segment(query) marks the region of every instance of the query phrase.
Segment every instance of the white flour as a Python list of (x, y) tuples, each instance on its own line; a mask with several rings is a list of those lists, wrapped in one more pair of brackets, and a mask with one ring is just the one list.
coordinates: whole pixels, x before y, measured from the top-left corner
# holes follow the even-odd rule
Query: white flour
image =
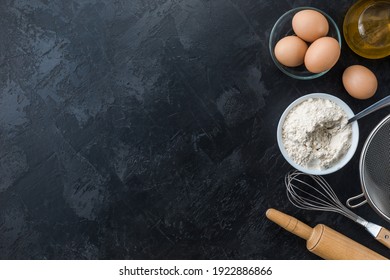
[(345, 126), (348, 120), (346, 113), (336, 104), (329, 100), (318, 98), (313, 98), (302, 102), (292, 109), (286, 117), (282, 129), (282, 139), (286, 150), (290, 157), (298, 164), (306, 168), (315, 169), (325, 169), (330, 167), (336, 163), (345, 155), (351, 145), (352, 137), (352, 130), (351, 125)]

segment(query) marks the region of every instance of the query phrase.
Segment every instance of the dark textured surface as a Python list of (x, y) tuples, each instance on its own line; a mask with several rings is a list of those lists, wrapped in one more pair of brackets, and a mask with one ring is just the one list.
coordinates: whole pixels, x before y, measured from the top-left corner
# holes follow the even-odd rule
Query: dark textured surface
[[(279, 16), (290, 8), (305, 5), (321, 8), (332, 16), (340, 28), (347, 9), (355, 1), (163, 0), (101, 1), (97, 0), (67, 1), (27, 0), (2, 0), (0, 7), (0, 259), (318, 259), (305, 250), (305, 242), (265, 219), (265, 210), (270, 207), (282, 210), (313, 226), (318, 223), (324, 223), (390, 258), (387, 250), (356, 224), (337, 214), (298, 210), (288, 202), (283, 181), (284, 176), (291, 168), (281, 156), (276, 143), (276, 126), (282, 111), (297, 97), (313, 92), (326, 92), (334, 94), (345, 101), (357, 112), (390, 92), (389, 59), (369, 60), (360, 58), (343, 45), (341, 58), (335, 68), (321, 78), (310, 81), (298, 81), (287, 77), (273, 65), (267, 46), (270, 29)], [(360, 192), (358, 160), (363, 142), (375, 124), (390, 111), (385, 109), (359, 122), (361, 131), (359, 148), (353, 160), (339, 172), (326, 177), (342, 200)], [(340, 81), (343, 68), (359, 62), (376, 72), (379, 82), (378, 94), (366, 101), (354, 100), (346, 94)], [(365, 205), (356, 211), (371, 221), (390, 226)]]

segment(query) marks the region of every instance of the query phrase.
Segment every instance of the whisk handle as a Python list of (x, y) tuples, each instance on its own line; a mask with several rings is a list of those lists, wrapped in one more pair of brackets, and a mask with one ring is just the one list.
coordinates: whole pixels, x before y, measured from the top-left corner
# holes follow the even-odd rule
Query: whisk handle
[(277, 224), (281, 227), (294, 234), (306, 240), (308, 240), (310, 237), (312, 233), (313, 229), (309, 226), (305, 224), (297, 219), (291, 216), (272, 208), (271, 208), (266, 211), (266, 217)]
[(374, 238), (377, 240), (388, 248), (390, 248), (390, 231), (387, 229), (382, 227), (378, 235)]

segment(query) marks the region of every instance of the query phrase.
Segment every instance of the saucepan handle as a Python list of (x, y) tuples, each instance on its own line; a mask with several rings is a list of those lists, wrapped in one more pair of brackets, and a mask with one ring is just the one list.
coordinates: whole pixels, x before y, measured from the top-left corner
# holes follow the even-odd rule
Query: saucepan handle
[(354, 196), (350, 198), (346, 201), (347, 206), (351, 208), (356, 208), (361, 206), (365, 204), (366, 202), (367, 204), (367, 199), (365, 199), (362, 201), (356, 204), (353, 204), (352, 202), (357, 199), (364, 197), (364, 193), (361, 193), (361, 194)]

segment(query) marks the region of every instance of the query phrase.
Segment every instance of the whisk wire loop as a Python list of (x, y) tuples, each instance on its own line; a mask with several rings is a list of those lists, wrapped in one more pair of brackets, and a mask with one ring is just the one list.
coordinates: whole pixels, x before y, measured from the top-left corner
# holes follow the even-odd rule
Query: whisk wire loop
[[(314, 175), (306, 174), (299, 171), (295, 170), (288, 173), (285, 178), (285, 183), (287, 190), (287, 196), (290, 202), (297, 207), (306, 210), (312, 210), (334, 212), (341, 214), (357, 222), (361, 218), (343, 205), (332, 188), (323, 177)], [(305, 175), (313, 181), (313, 185), (304, 180)]]

